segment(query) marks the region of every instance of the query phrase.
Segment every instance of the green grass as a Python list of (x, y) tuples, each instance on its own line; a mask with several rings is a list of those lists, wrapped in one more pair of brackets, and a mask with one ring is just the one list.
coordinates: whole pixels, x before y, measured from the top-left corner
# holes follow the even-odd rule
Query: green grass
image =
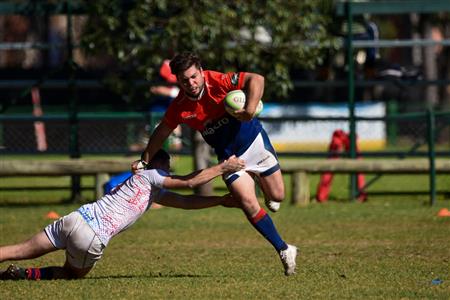
[[(312, 203), (307, 207), (293, 207), (286, 201), (279, 212), (271, 215), (282, 237), (288, 242), (299, 246), (301, 253), (298, 259), (299, 270), (295, 276), (285, 278), (282, 266), (273, 248), (251, 227), (241, 211), (219, 207), (195, 211), (187, 211), (168, 208), (149, 211), (129, 229), (112, 240), (102, 259), (85, 279), (79, 280), (0, 282), (0, 299), (65, 299), (261, 299), (450, 299), (450, 218), (440, 218), (436, 216), (438, 210), (445, 207), (450, 208), (450, 202), (446, 195), (440, 194), (435, 207), (428, 206), (428, 195), (381, 196), (371, 197), (366, 204), (354, 203), (347, 200), (347, 176), (336, 176), (330, 202), (323, 204)], [(0, 195), (0, 245), (22, 241), (40, 230), (50, 222), (44, 215), (52, 210), (64, 215), (77, 208), (75, 204), (59, 203), (61, 194), (54, 191), (38, 193), (23, 190), (20, 201), (14, 194)], [(384, 176), (372, 187), (374, 191), (399, 190), (427, 190), (427, 176)], [(62, 265), (65, 253), (59, 251), (34, 260), (21, 261), (19, 265), (32, 266)], [(438, 176), (438, 189), (448, 190), (450, 181), (448, 176)], [(177, 173), (188, 169), (189, 162), (182, 160), (175, 163)], [(58, 184), (61, 179), (39, 179), (35, 184)], [(225, 192), (219, 179), (215, 183), (219, 193)], [(8, 187), (12, 179), (1, 179), (0, 185)], [(313, 176), (311, 186), (313, 192), (319, 177)], [(436, 285), (431, 281), (438, 278), (444, 282)], [(0, 269), (6, 268), (9, 262), (0, 263)], [(86, 185), (92, 184), (89, 178), (85, 178)]]
[[(448, 201), (438, 201), (437, 207), (429, 208), (416, 200), (378, 200), (363, 204), (330, 202), (323, 205), (313, 204), (305, 209), (286, 205), (272, 217), (284, 239), (300, 247), (301, 253), (298, 259), (299, 268), (296, 276), (284, 277), (282, 266), (274, 250), (248, 223), (242, 213), (236, 209), (217, 208), (195, 211), (186, 211), (168, 208), (150, 211), (132, 227), (112, 240), (103, 257), (86, 279), (74, 281), (26, 282), (0, 282), (2, 299), (24, 299), (32, 294), (36, 299), (69, 297), (79, 299), (146, 299), (150, 298), (199, 299), (223, 298), (278, 299), (450, 299), (450, 218), (437, 218), (436, 214), (439, 208), (448, 206)], [(50, 209), (65, 214), (75, 209), (75, 205), (41, 205), (43, 206), (2, 207), (0, 244), (17, 242), (38, 231), (50, 221), (43, 218)], [(58, 265), (64, 263), (64, 253), (60, 251), (34, 260), (20, 262), (24, 266)], [(444, 281), (441, 285), (433, 285), (432, 280), (438, 278)], [(5, 261), (0, 268), (4, 268), (9, 264)]]

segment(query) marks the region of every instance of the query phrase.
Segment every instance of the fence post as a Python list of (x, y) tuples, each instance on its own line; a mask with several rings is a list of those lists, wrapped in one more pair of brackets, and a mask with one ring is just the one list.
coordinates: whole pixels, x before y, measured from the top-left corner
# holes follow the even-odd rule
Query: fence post
[[(387, 124), (387, 133), (388, 145), (392, 146), (396, 144), (397, 138), (397, 123), (391, 119), (388, 119)], [(398, 110), (398, 105), (397, 100), (393, 99), (387, 102), (387, 116), (390, 117), (397, 114)]]
[(291, 205), (305, 206), (309, 205), (310, 201), (310, 187), (309, 180), (308, 176), (306, 172), (294, 172), (291, 177), (292, 182), (291, 183)]
[(430, 200), (430, 205), (434, 205), (436, 198), (436, 181), (435, 158), (435, 115), (433, 109), (430, 107), (427, 111), (427, 126), (428, 132), (427, 136), (428, 144), (429, 171), (429, 178)]
[[(69, 148), (71, 158), (80, 158), (81, 156), (79, 146), (79, 138), (78, 103), (75, 84), (75, 64), (73, 58), (72, 23), (71, 5), (70, 1), (66, 1), (67, 9), (67, 52), (68, 50), (67, 66), (69, 74), (68, 90), (69, 94)], [(81, 175), (73, 175), (71, 178), (71, 197), (70, 201), (77, 202), (81, 199)]]
[[(350, 158), (356, 159), (356, 134), (355, 113), (354, 90), (354, 69), (353, 46), (353, 37), (352, 28), (353, 24), (352, 5), (352, 1), (345, 1), (345, 7), (347, 19), (347, 45), (348, 86), (348, 103), (349, 111), (350, 153)], [(356, 185), (356, 176), (353, 172), (350, 175), (350, 200), (356, 199), (357, 192)]]

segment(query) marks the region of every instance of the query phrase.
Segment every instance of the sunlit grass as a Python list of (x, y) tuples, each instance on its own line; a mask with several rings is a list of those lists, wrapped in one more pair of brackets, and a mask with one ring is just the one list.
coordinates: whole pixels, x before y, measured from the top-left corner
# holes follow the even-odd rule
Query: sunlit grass
[[(449, 196), (440, 192), (436, 205), (430, 208), (428, 194), (394, 196), (388, 195), (371, 196), (364, 204), (348, 201), (348, 176), (340, 175), (335, 178), (329, 202), (324, 204), (311, 203), (307, 208), (289, 205), (289, 188), (287, 199), (279, 212), (271, 215), (282, 237), (288, 242), (299, 246), (298, 271), (295, 276), (285, 277), (278, 256), (271, 246), (252, 228), (240, 210), (219, 207), (195, 211), (188, 211), (166, 208), (149, 211), (128, 230), (114, 238), (105, 251), (103, 258), (85, 279), (69, 281), (64, 280), (33, 282), (0, 282), (0, 299), (24, 299), (32, 296), (36, 299), (298, 299), (450, 299), (450, 218), (436, 217), (440, 208), (450, 208)], [(22, 241), (39, 231), (51, 221), (44, 216), (51, 210), (63, 215), (75, 210), (80, 204), (71, 204), (60, 201), (68, 196), (69, 191), (19, 191), (20, 196), (2, 191), (0, 197), (0, 245)], [(371, 187), (372, 191), (406, 190), (419, 191), (428, 189), (428, 176), (384, 176)], [(70, 178), (2, 178), (0, 186), (23, 185), (68, 185)], [(24, 266), (62, 265), (65, 259), (63, 251), (59, 251), (37, 259), (18, 262)], [(174, 171), (181, 174), (190, 172), (191, 161), (184, 158), (174, 158)], [(439, 175), (438, 188), (444, 191), (449, 189), (449, 177)], [(218, 194), (227, 192), (219, 178), (214, 182)], [(319, 175), (311, 176), (311, 190), (314, 194)], [(93, 185), (93, 178), (87, 177), (81, 181), (83, 186)], [(93, 200), (93, 191), (83, 191), (88, 201)], [(6, 268), (9, 262), (0, 263), (0, 269)]]
[[(305, 208), (284, 205), (278, 213), (271, 215), (285, 241), (300, 246), (301, 254), (298, 259), (299, 268), (296, 275), (288, 278), (283, 275), (282, 266), (274, 250), (248, 223), (242, 212), (236, 209), (216, 208), (197, 211), (186, 211), (168, 208), (150, 211), (131, 228), (112, 240), (101, 260), (87, 278), (79, 281), (23, 282), (0, 282), (2, 299), (20, 299), (32, 294), (38, 298), (53, 298), (68, 297), (76, 299), (168, 298), (181, 299), (242, 298), (259, 299), (328, 299), (332, 298), (351, 299), (371, 298), (376, 299), (448, 299), (450, 295), (449, 275), (450, 257), (450, 219), (435, 217), (439, 208), (448, 206), (448, 201), (438, 201), (437, 206), (432, 208), (417, 201), (379, 199), (362, 204), (331, 202), (320, 205), (315, 203)], [(67, 214), (78, 206), (65, 204), (15, 207), (2, 207), (0, 244), (17, 242), (40, 230), (50, 221), (44, 216), (51, 209), (61, 214)], [(62, 251), (33, 260), (19, 262), (25, 266), (57, 265), (64, 263), (64, 255)], [(436, 285), (431, 282), (439, 278), (443, 283)], [(0, 267), (4, 268), (9, 264), (5, 262)]]

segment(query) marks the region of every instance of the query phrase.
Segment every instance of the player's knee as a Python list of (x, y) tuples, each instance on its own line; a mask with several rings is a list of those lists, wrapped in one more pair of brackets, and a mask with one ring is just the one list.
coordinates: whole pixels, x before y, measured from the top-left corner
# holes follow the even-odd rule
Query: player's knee
[(68, 274), (69, 279), (80, 279), (85, 277), (89, 271), (81, 271), (69, 270)]
[(252, 207), (256, 205), (257, 205), (257, 200), (246, 198), (242, 198), (240, 202), (241, 206), (246, 207)]
[(277, 202), (281, 202), (283, 201), (285, 197), (285, 193), (283, 189), (277, 189), (275, 190), (271, 190), (270, 194), (269, 196), (271, 200)]
[(89, 273), (92, 268), (93, 267), (83, 268), (76, 268), (72, 266), (67, 262), (66, 263), (63, 268), (63, 273), (65, 274), (61, 277), (64, 277), (68, 279), (78, 279), (83, 278)]
[(72, 279), (80, 279), (85, 277), (87, 275), (85, 274), (73, 274), (72, 277)]
[(256, 197), (255, 198), (251, 197), (240, 197), (240, 205), (241, 207), (247, 215), (253, 215), (253, 214), (258, 212), (260, 208), (259, 203)]

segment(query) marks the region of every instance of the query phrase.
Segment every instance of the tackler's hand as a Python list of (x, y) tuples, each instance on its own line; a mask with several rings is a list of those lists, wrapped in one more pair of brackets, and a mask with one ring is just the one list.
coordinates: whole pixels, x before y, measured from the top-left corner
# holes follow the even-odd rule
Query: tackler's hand
[(133, 161), (131, 165), (131, 170), (133, 174), (137, 173), (138, 171), (146, 169), (146, 168), (148, 164), (145, 162), (141, 160), (135, 160), (137, 161)]
[(245, 168), (245, 161), (239, 158), (234, 155), (233, 155), (226, 160), (225, 160), (221, 163), (221, 167), (223, 171), (223, 173), (227, 173), (234, 172), (241, 170)]

